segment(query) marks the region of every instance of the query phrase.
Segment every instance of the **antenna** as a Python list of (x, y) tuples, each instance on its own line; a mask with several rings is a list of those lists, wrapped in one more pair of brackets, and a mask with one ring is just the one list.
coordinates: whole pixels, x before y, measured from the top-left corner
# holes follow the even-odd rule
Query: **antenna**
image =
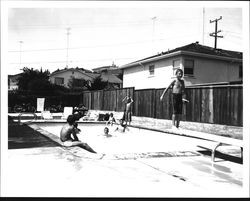
[(154, 38), (155, 26), (155, 22), (157, 18), (156, 16), (155, 16), (151, 18), (153, 22), (153, 26), (152, 35), (152, 54), (154, 51)]
[(205, 17), (205, 8), (203, 6), (203, 28), (202, 39), (202, 43), (204, 46), (204, 28), (205, 30), (204, 25), (205, 27), (204, 23), (205, 19), (204, 21)]
[(66, 62), (66, 68), (68, 68), (68, 58), (69, 44), (69, 38), (70, 32), (68, 32), (72, 29), (70, 28), (65, 29), (67, 30), (67, 49)]
[(21, 61), (22, 47), (23, 41), (19, 41), (20, 45), (20, 52), (19, 63), (19, 67), (21, 70)]

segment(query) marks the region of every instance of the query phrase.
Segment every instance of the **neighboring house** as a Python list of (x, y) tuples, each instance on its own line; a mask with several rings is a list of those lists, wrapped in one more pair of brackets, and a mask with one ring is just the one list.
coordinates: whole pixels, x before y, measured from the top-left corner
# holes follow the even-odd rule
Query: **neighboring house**
[(109, 71), (103, 71), (100, 73), (102, 81), (107, 82), (108, 82), (107, 90), (108, 89), (117, 89), (122, 88), (122, 80), (117, 77), (117, 76), (113, 74)]
[(21, 75), (21, 73), (14, 75), (8, 75), (8, 90), (14, 90), (18, 89), (18, 79)]
[(83, 79), (87, 81), (92, 82), (99, 74), (92, 73), (91, 71), (81, 68), (65, 68), (61, 70), (57, 70), (52, 73), (51, 74), (49, 78), (50, 82), (54, 84), (59, 85), (66, 87), (70, 87), (68, 85), (69, 81), (73, 78), (79, 79)]
[(135, 87), (135, 89), (156, 88), (165, 88), (175, 76), (175, 70), (179, 68), (184, 71), (184, 78), (186, 86), (198, 84), (226, 83), (235, 82), (242, 83), (243, 76), (242, 59), (242, 52), (231, 51), (227, 50), (217, 49), (202, 45), (197, 42), (168, 51), (127, 64), (120, 67), (123, 71), (123, 87)]
[(66, 68), (64, 69), (55, 71), (51, 74), (49, 79), (51, 83), (68, 87), (69, 82), (73, 77), (76, 79), (83, 79), (90, 82), (89, 85), (93, 82), (93, 80), (99, 76), (101, 76), (102, 80), (108, 82), (108, 88), (120, 88), (122, 84), (122, 80), (120, 80), (117, 76), (112, 74), (108, 71), (100, 71), (99, 73), (90, 71), (82, 68)]
[(98, 73), (100, 74), (103, 81), (108, 82), (108, 88), (122, 88), (122, 70), (117, 67), (117, 66), (113, 64), (114, 65), (109, 66), (105, 66), (92, 69), (94, 71), (92, 72)]
[(119, 67), (114, 64), (110, 65), (112, 66), (104, 66), (92, 69), (94, 73), (95, 72), (98, 73), (105, 72), (109, 72), (114, 75), (115, 75), (120, 78), (122, 78), (122, 71)]

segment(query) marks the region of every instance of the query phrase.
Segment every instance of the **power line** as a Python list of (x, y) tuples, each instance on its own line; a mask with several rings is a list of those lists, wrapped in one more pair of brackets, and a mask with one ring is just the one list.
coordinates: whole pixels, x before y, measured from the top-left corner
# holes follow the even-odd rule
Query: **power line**
[[(91, 61), (95, 62), (96, 61), (100, 61), (113, 60), (113, 58), (103, 58), (101, 59), (93, 59), (79, 60), (75, 60), (74, 63), (81, 62), (87, 62)], [(24, 62), (21, 64), (34, 64), (49, 63), (65, 63), (65, 61), (38, 61), (36, 62)], [(128, 57), (126, 58), (117, 58), (114, 60), (126, 60), (131, 59), (135, 59), (138, 57)], [(20, 63), (10, 63), (8, 64), (15, 65)]]
[[(105, 45), (90, 46), (86, 46), (74, 47), (69, 48), (69, 50), (79, 49), (90, 48), (107, 47), (118, 46), (122, 46), (135, 44), (144, 43), (148, 43), (153, 40), (142, 40), (140, 41), (136, 41), (125, 43), (121, 43)], [(63, 51), (68, 49), (66, 48), (50, 48), (48, 49), (44, 49), (22, 50), (22, 52), (28, 52), (51, 51)], [(170, 38), (176, 37), (176, 35), (174, 36), (161, 38), (157, 39), (158, 41), (165, 40), (169, 39)], [(20, 50), (10, 50), (7, 52), (12, 53), (20, 52)], [(194, 34), (181, 34), (181, 36), (186, 36), (184, 35), (190, 36)]]
[[(32, 29), (36, 28), (43, 29), (64, 29), (65, 26), (68, 26), (76, 28), (79, 26), (79, 28), (101, 27), (110, 27), (119, 26), (134, 25), (138, 26), (139, 25), (150, 25), (150, 23), (144, 20), (139, 20), (141, 21), (121, 21), (118, 23), (109, 23), (101, 24), (103, 23), (87, 24), (64, 24), (46, 25), (9, 25), (9, 28), (17, 28)], [(190, 18), (191, 19), (185, 18), (174, 18), (170, 20), (168, 19), (163, 19), (160, 21), (158, 22), (163, 23), (167, 22), (170, 23), (175, 23), (179, 21), (183, 23), (184, 22), (185, 24), (185, 21), (193, 22), (195, 20), (201, 20), (197, 18), (198, 19)]]

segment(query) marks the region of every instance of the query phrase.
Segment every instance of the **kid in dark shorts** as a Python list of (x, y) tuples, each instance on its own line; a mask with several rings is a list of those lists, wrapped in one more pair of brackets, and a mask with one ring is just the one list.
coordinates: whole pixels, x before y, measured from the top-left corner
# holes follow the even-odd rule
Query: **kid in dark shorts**
[(175, 73), (176, 74), (176, 78), (163, 92), (160, 98), (161, 102), (163, 99), (163, 97), (169, 88), (173, 89), (172, 90), (172, 97), (173, 107), (172, 122), (173, 128), (179, 128), (179, 126), (182, 114), (183, 96), (185, 92), (185, 84), (183, 78), (182, 80), (183, 75), (183, 71), (181, 69), (177, 69)]

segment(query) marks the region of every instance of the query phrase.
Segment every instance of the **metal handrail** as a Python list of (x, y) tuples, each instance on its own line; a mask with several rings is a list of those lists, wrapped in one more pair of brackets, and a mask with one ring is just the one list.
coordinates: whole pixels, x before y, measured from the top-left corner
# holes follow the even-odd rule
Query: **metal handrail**
[(32, 114), (34, 117), (34, 119), (30, 121), (36, 120), (37, 119), (37, 115), (35, 113), (29, 112), (21, 112), (18, 116), (18, 122), (21, 126), (21, 116), (24, 114)]

